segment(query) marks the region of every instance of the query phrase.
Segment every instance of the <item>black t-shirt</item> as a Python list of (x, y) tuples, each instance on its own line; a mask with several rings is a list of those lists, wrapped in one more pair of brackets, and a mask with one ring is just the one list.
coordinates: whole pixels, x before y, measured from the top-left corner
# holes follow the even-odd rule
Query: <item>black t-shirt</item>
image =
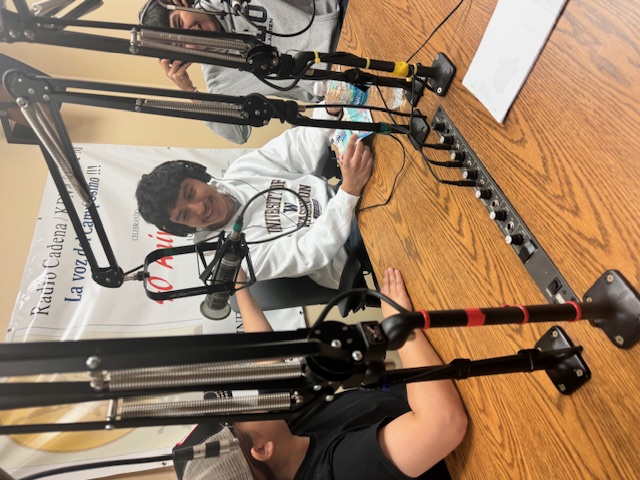
[[(389, 392), (354, 390), (338, 394), (332, 402), (323, 402), (299, 417), (288, 422), (291, 431), (296, 435), (309, 436), (311, 440), (309, 448), (302, 464), (296, 475), (294, 480), (406, 480), (411, 479), (400, 472), (384, 455), (377, 441), (377, 430), (392, 420), (409, 411), (405, 386), (391, 387)], [(183, 444), (183, 446), (201, 443), (220, 429), (219, 424), (202, 424), (197, 427)], [(441, 461), (417, 479), (422, 480), (451, 480), (445, 464)], [(183, 478), (184, 463), (174, 463), (179, 480)]]
[[(379, 445), (376, 434), (380, 428), (409, 410), (404, 387), (397, 387), (388, 392), (374, 391), (351, 391), (337, 395), (332, 402), (321, 404), (303, 416), (288, 422), (293, 434), (311, 437), (310, 447), (300, 468), (295, 476), (295, 480), (351, 480), (357, 479), (378, 480), (411, 479), (400, 472), (391, 461), (386, 458)], [(444, 463), (440, 462), (418, 479), (422, 480), (441, 479), (451, 479)]]

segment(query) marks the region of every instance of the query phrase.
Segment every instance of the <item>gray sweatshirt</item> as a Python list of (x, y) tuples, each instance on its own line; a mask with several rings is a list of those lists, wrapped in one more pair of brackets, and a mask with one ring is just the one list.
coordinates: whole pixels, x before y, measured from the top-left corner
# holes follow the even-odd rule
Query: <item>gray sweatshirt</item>
[[(249, 4), (249, 15), (255, 24), (264, 27), (257, 29), (240, 16), (228, 14), (220, 21), (226, 32), (256, 34), (261, 41), (278, 49), (281, 54), (293, 54), (297, 51), (311, 51), (328, 52), (334, 50), (339, 34), (340, 9), (338, 0), (315, 0), (316, 13), (310, 28), (300, 35), (289, 38), (273, 36), (269, 32), (287, 34), (300, 31), (310, 23), (312, 11), (312, 0), (252, 0)], [(313, 81), (301, 81), (294, 89), (284, 92), (278, 91), (266, 85), (251, 73), (214, 65), (203, 65), (202, 70), (208, 92), (214, 94), (241, 96), (255, 93), (308, 102), (314, 102), (319, 100), (313, 93)], [(246, 142), (251, 132), (251, 126), (207, 122), (208, 127), (214, 132), (238, 144)], [(217, 0), (202, 0), (201, 4), (207, 11), (228, 12), (228, 5)], [(291, 81), (286, 80), (273, 82), (283, 86), (289, 85)]]

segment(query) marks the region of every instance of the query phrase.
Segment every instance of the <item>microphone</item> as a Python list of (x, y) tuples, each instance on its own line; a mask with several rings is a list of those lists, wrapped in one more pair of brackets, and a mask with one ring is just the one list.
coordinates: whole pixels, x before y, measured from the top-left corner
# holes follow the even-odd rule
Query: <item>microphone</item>
[[(216, 272), (212, 285), (223, 284), (235, 280), (242, 261), (241, 224), (237, 222), (233, 225), (232, 231), (222, 247), (224, 253)], [(221, 291), (207, 294), (200, 307), (201, 313), (207, 318), (213, 320), (220, 320), (226, 318), (232, 309), (228, 303), (230, 292), (226, 290)]]
[(174, 462), (184, 462), (195, 459), (217, 457), (234, 451), (240, 448), (239, 439), (234, 438), (223, 440), (210, 442), (193, 446), (174, 448), (173, 453), (173, 458)]

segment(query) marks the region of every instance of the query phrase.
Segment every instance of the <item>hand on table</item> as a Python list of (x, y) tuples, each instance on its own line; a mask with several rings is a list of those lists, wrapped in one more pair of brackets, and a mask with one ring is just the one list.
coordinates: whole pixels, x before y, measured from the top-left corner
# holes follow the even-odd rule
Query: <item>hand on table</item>
[[(385, 270), (381, 289), (381, 293), (387, 296), (406, 309), (411, 311), (413, 308), (411, 301), (406, 290), (402, 276), (399, 270), (391, 268)], [(400, 312), (393, 307), (383, 300), (381, 303), (381, 308), (384, 319)]]
[(371, 176), (373, 160), (373, 155), (370, 148), (362, 142), (357, 142), (358, 136), (354, 134), (349, 140), (345, 151), (340, 160), (340, 167), (342, 174), (342, 183), (340, 188), (346, 192), (353, 195), (359, 196)]

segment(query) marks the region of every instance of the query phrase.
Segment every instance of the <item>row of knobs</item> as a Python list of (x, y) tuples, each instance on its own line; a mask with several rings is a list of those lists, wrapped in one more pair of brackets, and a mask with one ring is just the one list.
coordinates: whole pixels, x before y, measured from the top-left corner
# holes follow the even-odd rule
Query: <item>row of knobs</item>
[(448, 134), (444, 133), (447, 127), (444, 123), (440, 122), (436, 122), (433, 126), (433, 130), (440, 133), (439, 141), (443, 145), (447, 146), (451, 146), (450, 158), (454, 161), (463, 161), (465, 157), (465, 152), (457, 150), (458, 146), (454, 144), (455, 140), (455, 136)]
[[(440, 138), (440, 143), (444, 145), (448, 145), (452, 146), (452, 150), (450, 154), (451, 160), (458, 161), (464, 161), (466, 152), (457, 150), (457, 146), (454, 147), (455, 137), (444, 133), (446, 130), (446, 124), (437, 121), (433, 126), (433, 130), (441, 133)], [(510, 245), (522, 245), (524, 241), (523, 235), (519, 234), (514, 234), (505, 236), (505, 242)], [(497, 221), (505, 221), (507, 218), (507, 212), (504, 210), (493, 210), (489, 215), (492, 220)], [(490, 199), (493, 193), (491, 189), (480, 189), (475, 192), (476, 198), (486, 200)], [(478, 177), (478, 170), (464, 170), (462, 173), (463, 178), (467, 180), (476, 180)]]

